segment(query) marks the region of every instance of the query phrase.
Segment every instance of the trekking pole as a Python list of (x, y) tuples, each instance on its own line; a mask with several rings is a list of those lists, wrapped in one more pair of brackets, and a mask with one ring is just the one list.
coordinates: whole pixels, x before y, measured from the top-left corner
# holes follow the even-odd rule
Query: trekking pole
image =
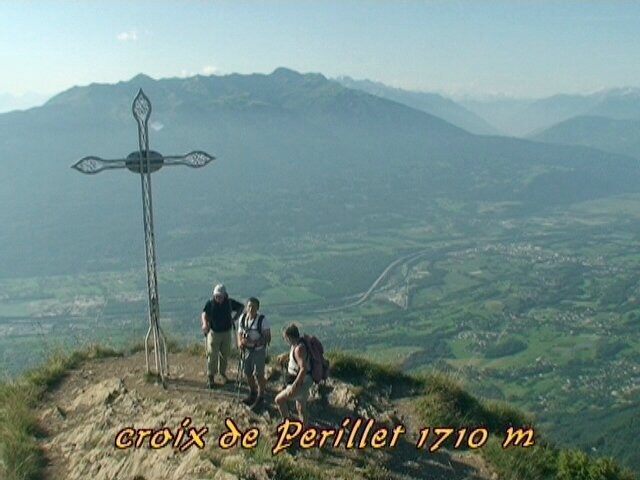
[(237, 382), (236, 401), (239, 401), (241, 384), (242, 384), (242, 374), (244, 358), (244, 349), (239, 349), (238, 353), (239, 353), (238, 369), (237, 376)]
[[(204, 338), (205, 358), (206, 362), (207, 380), (208, 383), (209, 381), (209, 377), (208, 379), (209, 371), (209, 358), (208, 339), (208, 335), (205, 335)], [(208, 387), (209, 384), (207, 383), (207, 390), (208, 388), (210, 394), (213, 394), (212, 390)]]
[(208, 348), (207, 335), (205, 335), (204, 338), (205, 358), (207, 359), (207, 363), (209, 357)]

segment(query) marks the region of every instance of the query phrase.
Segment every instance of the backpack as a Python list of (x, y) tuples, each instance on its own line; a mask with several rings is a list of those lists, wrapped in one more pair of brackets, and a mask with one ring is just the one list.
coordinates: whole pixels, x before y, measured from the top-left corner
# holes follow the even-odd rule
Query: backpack
[(322, 343), (314, 336), (304, 335), (301, 339), (304, 344), (311, 362), (311, 367), (310, 372), (315, 384), (319, 383), (328, 378), (329, 374), (329, 362), (324, 357), (324, 349)]

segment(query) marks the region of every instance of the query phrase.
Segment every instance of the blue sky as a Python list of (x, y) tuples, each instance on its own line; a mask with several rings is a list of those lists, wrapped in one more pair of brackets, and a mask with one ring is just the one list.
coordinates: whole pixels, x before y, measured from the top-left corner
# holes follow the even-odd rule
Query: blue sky
[(142, 71), (155, 78), (205, 74), (269, 72), (282, 65), (303, 72), (321, 72), (330, 78), (345, 74), (357, 79), (367, 78), (403, 88), (455, 94), (503, 94), (522, 97), (538, 97), (561, 93), (582, 93), (615, 86), (640, 86), (640, 2), (626, 1), (347, 1), (127, 1), (30, 1), (0, 2), (0, 93), (18, 95), (30, 92), (53, 94), (75, 85), (125, 80)]

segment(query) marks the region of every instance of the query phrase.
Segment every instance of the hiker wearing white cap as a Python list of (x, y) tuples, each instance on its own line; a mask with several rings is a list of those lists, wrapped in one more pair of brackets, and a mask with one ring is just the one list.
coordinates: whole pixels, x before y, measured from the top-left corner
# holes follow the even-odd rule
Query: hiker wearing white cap
[(229, 297), (224, 284), (218, 284), (214, 286), (212, 298), (207, 301), (201, 316), (201, 327), (207, 338), (207, 364), (208, 388), (214, 388), (214, 377), (217, 372), (223, 377), (223, 382), (227, 381), (226, 372), (232, 338), (232, 328), (235, 328), (235, 322), (243, 310), (243, 304)]

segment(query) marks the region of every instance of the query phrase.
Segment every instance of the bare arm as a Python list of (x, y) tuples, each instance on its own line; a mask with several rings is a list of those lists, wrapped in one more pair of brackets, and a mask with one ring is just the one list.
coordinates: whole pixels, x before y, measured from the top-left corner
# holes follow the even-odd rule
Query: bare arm
[(201, 315), (201, 327), (205, 335), (208, 334), (209, 329), (209, 325), (207, 316), (206, 312), (203, 311)]
[(240, 322), (236, 331), (237, 347), (238, 349), (242, 349), (246, 347), (247, 345), (247, 340), (244, 336), (245, 330), (242, 328)]
[(295, 380), (292, 386), (292, 393), (296, 391), (301, 386), (304, 381), (305, 376), (307, 372), (306, 350), (303, 344), (299, 344), (294, 351), (294, 355), (298, 365), (299, 369)]
[(234, 321), (235, 322), (240, 316), (244, 310), (244, 304), (243, 304), (232, 298), (229, 298), (230, 306), (230, 308), (232, 312), (232, 317)]

